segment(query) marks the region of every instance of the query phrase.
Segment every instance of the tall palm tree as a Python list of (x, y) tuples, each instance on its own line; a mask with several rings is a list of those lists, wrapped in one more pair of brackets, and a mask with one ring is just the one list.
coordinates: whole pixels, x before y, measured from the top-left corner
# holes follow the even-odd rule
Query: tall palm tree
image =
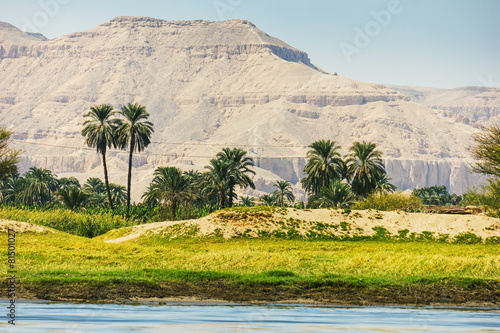
[(351, 185), (353, 190), (357, 195), (366, 196), (376, 188), (376, 180), (382, 177), (385, 173), (385, 167), (381, 158), (382, 154), (379, 150), (376, 150), (376, 143), (368, 142), (363, 141), (362, 143), (358, 142), (354, 142), (352, 147), (350, 149), (350, 154), (346, 161), (347, 167), (351, 176)]
[(304, 173), (308, 175), (301, 180), (302, 186), (306, 191), (314, 195), (319, 193), (322, 187), (329, 185), (332, 180), (337, 179), (342, 179), (344, 176), (344, 163), (340, 157), (338, 150), (341, 147), (337, 145), (335, 141), (327, 140), (321, 140), (313, 142), (309, 147), (312, 149), (307, 152), (308, 161), (304, 169)]
[(231, 182), (230, 177), (231, 169), (232, 165), (229, 161), (220, 159), (211, 159), (209, 165), (204, 167), (209, 170), (206, 175), (207, 179), (215, 188), (219, 196), (220, 208), (225, 208), (226, 204), (226, 200), (227, 192), (229, 191)]
[(282, 207), (284, 207), (286, 201), (290, 202), (288, 203), (293, 203), (295, 199), (295, 197), (292, 191), (292, 185), (289, 181), (281, 180), (277, 180), (274, 185), (277, 189), (277, 190), (273, 192), (273, 194), (276, 199), (276, 204)]
[(165, 204), (169, 207), (170, 215), (170, 220), (174, 220), (177, 209), (179, 205), (188, 195), (188, 191), (189, 181), (179, 168), (173, 167), (160, 167), (155, 170), (153, 179), (147, 192), (142, 195), (146, 202), (152, 203), (156, 202)]
[(53, 194), (58, 190), (59, 185), (56, 177), (50, 170), (42, 168), (32, 167), (25, 175), (25, 187), (23, 192), (26, 202), (31, 205), (43, 205), (47, 204), (51, 202)]
[(248, 174), (255, 174), (254, 170), (250, 169), (250, 167), (254, 166), (254, 160), (250, 157), (246, 156), (247, 152), (240, 148), (225, 148), (215, 156), (219, 159), (228, 162), (230, 166), (228, 184), (228, 206), (233, 207), (233, 201), (236, 196), (234, 190), (237, 185), (244, 189), (249, 186), (255, 190), (255, 186), (251, 178)]
[(82, 136), (86, 137), (85, 143), (90, 147), (96, 148), (98, 153), (102, 154), (105, 182), (110, 208), (114, 209), (113, 203), (111, 197), (106, 159), (106, 154), (107, 148), (117, 147), (118, 140), (117, 142), (116, 130), (121, 123), (120, 119), (112, 118), (116, 113), (110, 105), (103, 104), (96, 106), (91, 106), (90, 111), (84, 116), (90, 118), (83, 123), (84, 127), (82, 131)]
[(126, 120), (118, 129), (120, 144), (122, 148), (129, 146), (129, 160), (127, 186), (127, 212), (130, 207), (132, 164), (134, 150), (140, 152), (150, 144), (150, 137), (154, 131), (152, 122), (146, 121), (150, 114), (146, 112), (146, 107), (139, 104), (129, 104), (123, 107), (120, 114), (124, 116)]

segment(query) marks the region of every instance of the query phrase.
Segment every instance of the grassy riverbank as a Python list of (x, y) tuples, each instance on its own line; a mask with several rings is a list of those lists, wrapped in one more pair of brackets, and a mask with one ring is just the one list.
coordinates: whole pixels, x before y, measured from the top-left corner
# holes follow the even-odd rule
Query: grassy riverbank
[[(60, 300), (101, 301), (111, 302), (123, 300), (158, 299), (182, 296), (233, 301), (262, 301), (271, 302), (304, 300), (329, 303), (382, 304), (472, 304), (500, 306), (500, 251), (497, 244), (461, 244), (410, 242), (403, 243), (376, 241), (337, 241), (270, 239), (249, 239), (195, 238), (173, 239), (151, 236), (139, 238), (120, 243), (106, 243), (101, 239), (90, 239), (61, 233), (42, 233), (18, 232), (16, 243), (17, 276), (20, 280), (19, 297)], [(2, 257), (6, 258), (7, 238), (5, 233), (0, 243)], [(0, 266), (5, 273), (7, 263), (5, 259)]]

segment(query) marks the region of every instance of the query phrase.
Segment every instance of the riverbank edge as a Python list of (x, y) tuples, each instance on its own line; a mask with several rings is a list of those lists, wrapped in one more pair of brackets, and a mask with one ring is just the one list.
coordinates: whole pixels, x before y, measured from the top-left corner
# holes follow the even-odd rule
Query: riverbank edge
[(121, 303), (156, 303), (161, 304), (182, 302), (193, 303), (229, 303), (274, 304), (340, 305), (369, 306), (428, 306), (500, 308), (500, 282), (488, 283), (473, 287), (442, 283), (394, 285), (369, 285), (365, 286), (345, 285), (325, 285), (319, 284), (312, 287), (305, 287), (298, 284), (291, 284), (271, 286), (262, 284), (245, 284), (226, 281), (207, 281), (197, 283), (187, 282), (161, 282), (157, 284), (147, 284), (130, 281), (126, 282), (66, 283), (52, 283), (48, 280), (38, 283), (20, 284), (16, 295), (18, 299), (84, 303), (123, 304)]

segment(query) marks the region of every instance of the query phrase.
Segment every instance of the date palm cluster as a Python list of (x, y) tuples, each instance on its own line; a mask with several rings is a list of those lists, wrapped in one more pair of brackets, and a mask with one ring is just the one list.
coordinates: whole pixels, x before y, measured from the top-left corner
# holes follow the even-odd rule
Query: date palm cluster
[(223, 148), (209, 163), (205, 168), (205, 172), (191, 170), (183, 173), (178, 167), (160, 167), (155, 170), (154, 178), (147, 191), (143, 196), (146, 203), (160, 203), (167, 207), (170, 219), (174, 219), (179, 207), (192, 208), (215, 207), (219, 208), (232, 207), (237, 196), (235, 192), (236, 188), (256, 188), (250, 176), (256, 172), (250, 167), (254, 166), (253, 158), (246, 156), (247, 152), (239, 148)]
[(310, 145), (311, 150), (307, 154), (308, 161), (304, 169), (306, 176), (301, 181), (302, 187), (310, 195), (308, 207), (347, 207), (356, 200), (363, 198), (374, 192), (392, 192), (397, 188), (390, 183), (390, 179), (387, 175), (382, 159), (382, 153), (376, 149), (376, 144), (371, 142), (354, 142), (347, 155), (342, 158), (339, 152), (340, 147), (333, 140), (319, 140)]

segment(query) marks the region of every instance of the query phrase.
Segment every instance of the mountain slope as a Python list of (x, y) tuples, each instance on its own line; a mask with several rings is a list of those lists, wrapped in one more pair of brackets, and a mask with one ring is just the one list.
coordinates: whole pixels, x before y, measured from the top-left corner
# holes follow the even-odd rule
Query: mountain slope
[[(239, 145), (248, 150), (259, 166), (256, 182), (264, 192), (272, 190), (272, 181), (280, 177), (296, 182), (301, 178), (307, 146), (316, 139), (329, 138), (338, 141), (345, 153), (353, 141), (369, 140), (377, 142), (387, 160), (386, 164), (395, 184), (402, 188), (420, 187), (440, 183), (459, 193), (476, 180), (464, 168), (470, 160), (467, 150), (471, 144), (470, 135), (475, 129), (414, 101), (409, 96), (381, 85), (356, 81), (339, 75), (326, 73), (313, 65), (306, 54), (261, 31), (248, 21), (236, 20), (218, 22), (196, 21), (166, 21), (140, 17), (119, 17), (97, 27), (50, 40), (44, 40), (12, 32), (12, 28), (0, 25), (0, 50), (6, 50), (0, 57), (0, 112), (2, 119), (15, 133), (16, 144), (24, 149), (23, 170), (33, 165), (47, 167), (57, 172), (79, 173), (81, 178), (102, 173), (98, 155), (86, 148), (80, 133), (84, 115), (93, 104), (107, 103), (119, 108), (130, 101), (146, 105), (155, 126), (154, 143), (135, 159), (137, 189), (145, 188), (155, 167), (169, 163), (185, 168), (200, 168), (224, 146)], [(126, 152), (110, 152), (111, 180), (119, 183), (126, 168)]]

